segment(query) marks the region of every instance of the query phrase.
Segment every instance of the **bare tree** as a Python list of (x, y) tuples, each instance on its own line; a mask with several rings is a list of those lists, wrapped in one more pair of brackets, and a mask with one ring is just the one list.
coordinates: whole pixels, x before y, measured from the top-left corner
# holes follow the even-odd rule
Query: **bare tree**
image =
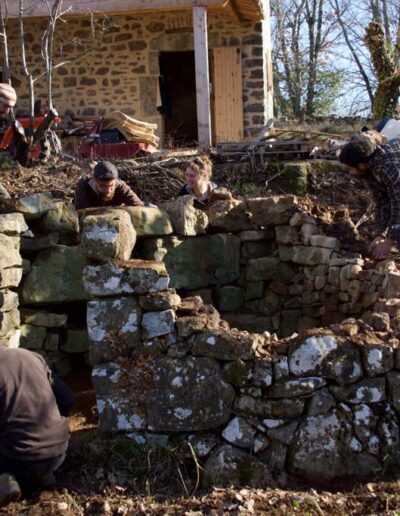
[(273, 19), (274, 57), (274, 67), (277, 90), (280, 94), (275, 101), (280, 102), (281, 112), (290, 111), (293, 116), (300, 119), (316, 115), (324, 102), (332, 98), (332, 90), (334, 79), (339, 80), (339, 75), (335, 75), (335, 70), (330, 66), (327, 57), (336, 37), (335, 24), (331, 21), (327, 7), (326, 0), (271, 0), (271, 10)]
[[(23, 76), (26, 82), (29, 96), (29, 127), (26, 132), (16, 119), (12, 118), (16, 148), (16, 158), (22, 165), (30, 165), (32, 151), (45, 136), (58, 114), (53, 104), (53, 75), (58, 68), (79, 60), (86, 54), (101, 47), (104, 36), (113, 26), (106, 16), (99, 14), (100, 22), (95, 19), (94, 14), (90, 15), (92, 41), (79, 55), (70, 59), (65, 57), (55, 64), (55, 57), (54, 46), (57, 24), (62, 23), (67, 23), (65, 16), (71, 11), (71, 6), (63, 9), (63, 0), (37, 0), (47, 8), (47, 24), (41, 38), (41, 53), (44, 63), (43, 71), (34, 76), (29, 68), (26, 56), (25, 39), (25, 25), (26, 11), (23, 0), (19, 0), (18, 20), (19, 56)], [(35, 84), (44, 77), (46, 78), (48, 112), (38, 128), (34, 128), (35, 104)], [(10, 83), (10, 68), (8, 54), (7, 29), (7, 0), (0, 0), (0, 27), (3, 51), (3, 78)]]
[(400, 51), (400, 5), (397, 0), (370, 0), (360, 3), (349, 0), (329, 0), (334, 10), (337, 21), (340, 28), (343, 42), (348, 51), (348, 71), (347, 82), (358, 86), (369, 100), (369, 110), (375, 120), (387, 115), (393, 115), (398, 104), (400, 83), (398, 78)]

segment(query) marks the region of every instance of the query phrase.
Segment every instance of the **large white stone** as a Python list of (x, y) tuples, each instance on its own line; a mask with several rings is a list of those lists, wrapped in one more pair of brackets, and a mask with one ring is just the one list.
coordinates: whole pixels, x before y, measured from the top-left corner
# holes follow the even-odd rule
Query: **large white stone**
[(299, 376), (317, 371), (322, 364), (324, 360), (333, 350), (337, 349), (337, 340), (332, 336), (326, 336), (314, 337), (315, 336), (307, 338), (289, 357), (289, 367), (292, 374)]

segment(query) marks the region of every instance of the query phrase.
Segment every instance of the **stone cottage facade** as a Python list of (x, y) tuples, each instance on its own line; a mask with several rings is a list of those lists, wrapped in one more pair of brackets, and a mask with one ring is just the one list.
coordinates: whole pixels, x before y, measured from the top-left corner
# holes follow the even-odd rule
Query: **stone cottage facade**
[[(114, 110), (120, 110), (138, 119), (157, 124), (159, 137), (172, 136), (186, 126), (187, 140), (200, 141), (193, 127), (202, 125), (196, 119), (196, 91), (199, 105), (199, 88), (198, 77), (205, 70), (194, 70), (195, 41), (193, 23), (195, 9), (173, 10), (160, 9), (147, 12), (135, 11), (112, 14), (96, 12), (91, 20), (88, 14), (67, 18), (64, 23), (57, 22), (54, 62), (56, 66), (53, 79), (54, 105), (62, 116), (67, 110), (78, 116), (102, 116)], [(241, 12), (235, 8), (206, 9), (206, 42), (208, 50), (205, 60), (209, 59), (209, 80), (211, 84), (209, 108), (213, 140), (237, 140), (250, 135), (265, 124), (272, 115), (272, 77), (270, 60), (268, 2), (253, 0), (245, 4), (253, 4), (259, 8)], [(27, 79), (20, 72), (18, 41), (18, 18), (9, 18), (8, 23), (8, 40), (13, 83), (19, 93), (18, 112), (26, 112), (28, 107)], [(33, 16), (25, 24), (25, 35), (28, 69), (35, 78), (44, 70), (44, 62), (41, 56), (40, 39), (46, 27), (46, 18)], [(36, 97), (46, 99), (46, 80), (44, 76), (35, 85)], [(96, 34), (97, 42), (93, 43), (93, 30)], [(170, 124), (171, 109), (175, 118)], [(176, 2), (182, 5), (196, 2)], [(134, 5), (139, 2), (121, 2)], [(64, 61), (66, 66), (57, 66)], [(229, 62), (235, 60), (230, 69)], [(180, 134), (182, 141), (186, 134)], [(76, 0), (72, 4), (81, 4)]]

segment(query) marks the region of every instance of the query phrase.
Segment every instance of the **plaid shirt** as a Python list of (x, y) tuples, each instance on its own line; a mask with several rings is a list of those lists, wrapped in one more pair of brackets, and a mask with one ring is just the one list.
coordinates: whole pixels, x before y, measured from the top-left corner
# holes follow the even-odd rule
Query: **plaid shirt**
[(400, 242), (400, 138), (396, 138), (378, 147), (368, 165), (368, 169), (371, 174), (366, 177), (374, 199), (375, 207), (375, 225), (377, 234), (385, 235), (396, 242)]

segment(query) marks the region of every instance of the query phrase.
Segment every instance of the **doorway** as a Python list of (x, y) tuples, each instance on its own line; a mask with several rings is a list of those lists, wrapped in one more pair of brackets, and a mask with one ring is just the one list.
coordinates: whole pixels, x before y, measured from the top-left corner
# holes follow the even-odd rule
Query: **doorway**
[(164, 119), (164, 143), (166, 147), (185, 147), (196, 146), (198, 141), (197, 122), (196, 99), (195, 68), (194, 51), (183, 51), (181, 52), (162, 52), (159, 57), (161, 106), (158, 107)]

